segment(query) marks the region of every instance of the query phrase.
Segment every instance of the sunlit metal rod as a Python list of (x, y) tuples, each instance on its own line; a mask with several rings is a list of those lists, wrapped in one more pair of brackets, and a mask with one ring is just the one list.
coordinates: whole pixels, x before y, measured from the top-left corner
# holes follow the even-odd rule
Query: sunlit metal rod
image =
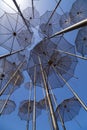
[(22, 19), (24, 22), (29, 32), (31, 33), (30, 28), (29, 30), (29, 26), (24, 17), (16, 1), (17, 0), (13, 0), (14, 3), (17, 9), (20, 14), (20, 15), (22, 18)]
[(42, 75), (44, 86), (45, 90), (48, 103), (51, 117), (52, 121), (53, 129), (55, 130), (59, 130), (56, 118), (55, 119), (55, 115), (52, 103), (51, 98), (49, 92), (48, 83), (47, 85), (45, 74), (43, 70), (40, 57), (38, 55), (39, 64), (40, 62), (40, 67)]
[(77, 23), (66, 28), (58, 32), (57, 32), (51, 36), (45, 39), (50, 39), (62, 34), (72, 31), (81, 27), (87, 26), (87, 19), (86, 19), (84, 20), (83, 20)]
[(0, 55), (0, 59), (3, 59), (4, 58), (12, 55), (20, 52), (26, 50), (24, 49), (19, 49), (21, 50), (11, 52), (11, 53), (6, 54), (2, 55)]

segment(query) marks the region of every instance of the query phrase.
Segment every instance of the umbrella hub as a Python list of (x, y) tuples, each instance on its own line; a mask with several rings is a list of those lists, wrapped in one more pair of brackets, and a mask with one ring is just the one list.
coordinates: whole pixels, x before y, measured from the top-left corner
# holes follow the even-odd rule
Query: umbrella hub
[(87, 39), (85, 36), (83, 39), (83, 41), (86, 41)]
[(17, 34), (16, 32), (13, 32), (13, 33), (14, 38)]
[(2, 79), (6, 76), (5, 75), (4, 73), (0, 73), (0, 80), (4, 80)]
[(83, 12), (79, 11), (78, 10), (77, 15), (79, 15)]
[(53, 61), (51, 60), (48, 61), (49, 66), (51, 66), (53, 63)]

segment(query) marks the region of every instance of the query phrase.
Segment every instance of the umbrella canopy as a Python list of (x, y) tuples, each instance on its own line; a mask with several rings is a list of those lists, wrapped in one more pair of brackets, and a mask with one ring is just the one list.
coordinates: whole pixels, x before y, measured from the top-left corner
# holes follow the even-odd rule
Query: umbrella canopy
[[(32, 100), (28, 101), (30, 100), (25, 100), (21, 102), (19, 108), (18, 116), (19, 116), (21, 120), (27, 120), (25, 121), (29, 120), (32, 120), (33, 116), (33, 109), (34, 101)], [(37, 102), (35, 103), (36, 107), (36, 117), (38, 117), (41, 113), (41, 109), (39, 108), (40, 104)]]
[(71, 9), (70, 12), (70, 16), (74, 24), (75, 23), (76, 23), (82, 20), (87, 18), (87, 8), (86, 4), (87, 6), (87, 1), (85, 0), (76, 0), (73, 4)]
[(77, 51), (83, 55), (81, 56), (87, 55), (87, 27), (84, 27), (80, 29), (77, 35), (75, 42)]
[(34, 7), (34, 18), (33, 16), (32, 7), (27, 7), (27, 8), (23, 10), (23, 14), (28, 23), (29, 23), (30, 27), (34, 27), (38, 25), (39, 25), (40, 19), (39, 13)]
[(3, 38), (0, 38), (0, 46), (6, 49), (11, 52), (19, 50), (24, 48), (32, 44), (31, 43), (33, 33), (28, 31), (21, 18), (19, 14), (15, 13), (7, 13), (5, 12), (0, 18), (0, 36)]
[[(8, 101), (2, 113), (0, 114), (3, 115), (10, 114), (15, 110), (16, 106), (15, 102), (11, 100), (8, 100)], [(2, 108), (6, 101), (5, 99), (0, 99), (0, 110), (1, 112)]]
[[(41, 84), (42, 80), (42, 75), (40, 67), (40, 62), (39, 64), (38, 56), (40, 57), (43, 69), (43, 70), (46, 74), (47, 78), (47, 82), (50, 83), (52, 88), (62, 87), (65, 83), (62, 80), (58, 74), (61, 74), (63, 78), (67, 81), (74, 75), (74, 71), (77, 64), (77, 58), (69, 55), (67, 54), (60, 53), (58, 50), (59, 49), (60, 51), (60, 49), (64, 51), (69, 51), (67, 52), (75, 53), (75, 49), (74, 46), (69, 43), (63, 38), (58, 44), (58, 46), (49, 40), (45, 41), (41, 41), (38, 45), (36, 45), (32, 51), (30, 53), (30, 61), (29, 63), (27, 72), (28, 72), (31, 79), (34, 84), (34, 68), (36, 65), (36, 83), (37, 85)], [(58, 49), (56, 49), (57, 47)]]
[[(10, 78), (11, 78), (15, 71), (17, 67), (15, 64), (13, 64), (6, 60), (6, 58), (2, 59), (0, 61), (0, 91), (2, 91), (2, 90)], [(11, 92), (12, 93), (13, 92), (20, 87), (20, 86), (24, 81), (24, 79), (22, 74), (19, 70), (14, 77), (10, 82), (10, 83), (6, 89), (3, 94), (9, 94)], [(13, 86), (14, 88), (12, 91)]]
[(77, 99), (73, 97), (73, 98), (68, 99), (64, 100), (61, 104), (60, 103), (56, 109), (55, 114), (55, 115), (58, 121), (60, 121), (59, 115), (58, 112), (59, 111), (62, 118), (64, 122), (72, 120), (76, 115), (78, 115), (81, 108), (81, 105)]
[(63, 29), (64, 28), (71, 26), (73, 24), (69, 14), (67, 11), (66, 14), (65, 12), (62, 16), (61, 14), (60, 20), (59, 23), (60, 21), (60, 25)]
[[(46, 11), (40, 18), (39, 32), (38, 30), (39, 34), (39, 36), (42, 38), (48, 37), (60, 30), (59, 19), (60, 21), (60, 15), (59, 14), (55, 12), (53, 16), (52, 17), (48, 23), (48, 21), (51, 15), (52, 15), (52, 11)], [(58, 42), (60, 40), (60, 36), (58, 36), (52, 39), (50, 39), (54, 42)]]

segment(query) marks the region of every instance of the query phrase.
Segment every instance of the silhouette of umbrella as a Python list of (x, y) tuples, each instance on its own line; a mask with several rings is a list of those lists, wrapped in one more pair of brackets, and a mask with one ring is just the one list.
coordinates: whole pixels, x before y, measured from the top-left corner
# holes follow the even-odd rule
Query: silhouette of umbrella
[[(16, 65), (11, 63), (5, 59), (1, 59), (3, 60), (0, 60), (0, 92), (1, 92), (8, 81), (15, 71), (17, 67)], [(22, 74), (19, 70), (11, 81), (7, 88), (6, 89), (3, 94), (9, 94), (9, 93), (13, 87), (14, 87), (14, 88), (11, 93), (13, 92), (20, 87), (20, 86), (24, 81), (24, 79)], [(17, 77), (18, 79), (16, 82)]]
[(0, 35), (2, 38), (0, 40), (0, 46), (6, 49), (11, 52), (16, 51), (22, 49), (23, 49), (27, 46), (31, 45), (32, 35), (33, 35), (32, 33), (27, 31), (26, 27), (23, 22), (20, 16), (18, 15), (20, 14), (14, 13), (15, 14), (10, 13), (6, 13), (6, 11), (0, 18)]
[(39, 25), (40, 19), (39, 13), (34, 7), (34, 18), (33, 16), (32, 7), (27, 7), (27, 8), (23, 10), (23, 14), (25, 18), (30, 25), (30, 27), (35, 27), (35, 26)]
[(72, 120), (76, 115), (78, 115), (81, 108), (81, 105), (77, 99), (73, 97), (73, 98), (68, 99), (64, 100), (61, 104), (60, 103), (56, 109), (55, 114), (55, 115), (58, 121), (60, 121), (59, 114), (58, 116), (58, 111), (59, 111), (62, 118), (64, 122)]
[(69, 14), (67, 11), (66, 14), (65, 12), (62, 16), (61, 14), (60, 20), (59, 23), (60, 21), (60, 25), (63, 29), (64, 28), (71, 26), (73, 24)]
[[(75, 54), (75, 50), (74, 46), (69, 43), (63, 38), (58, 44), (58, 46), (49, 40), (45, 41), (42, 41), (34, 47), (34, 48), (30, 53), (30, 60), (28, 66), (28, 70), (27, 70), (32, 81), (34, 84), (34, 68), (36, 65), (36, 84), (41, 86), (42, 79), (42, 75), (40, 69), (40, 64), (38, 60), (38, 56), (40, 57), (43, 69), (47, 76), (47, 82), (51, 84), (51, 88), (54, 88), (61, 87), (65, 84), (58, 75), (59, 72), (66, 80), (67, 82), (72, 76), (73, 78), (75, 68), (77, 64), (77, 58), (69, 55), (67, 54), (61, 53), (57, 50), (60, 49), (58, 50), (62, 49), (61, 50), (70, 52)], [(56, 49), (57, 48), (59, 49)]]
[[(21, 120), (27, 120), (25, 121), (29, 120), (32, 120), (33, 116), (33, 107), (34, 101), (32, 100), (28, 101), (30, 100), (27, 100), (23, 101), (20, 103), (18, 115), (19, 116)], [(37, 102), (35, 103), (36, 107), (36, 117), (38, 117), (41, 113), (41, 109), (39, 108), (40, 104)]]
[(80, 29), (77, 35), (75, 42), (77, 51), (83, 55), (81, 56), (87, 55), (87, 34), (86, 36), (87, 32), (87, 27), (84, 27)]
[(74, 24), (75, 23), (76, 23), (82, 20), (87, 18), (87, 8), (86, 4), (87, 6), (87, 1), (83, 0), (76, 0), (73, 4), (71, 9), (70, 12), (70, 16)]
[(8, 100), (8, 101), (3, 111), (2, 112), (2, 108), (6, 101), (5, 99), (0, 99), (0, 114), (3, 115), (10, 114), (15, 110), (16, 106), (15, 102), (11, 100)]
[[(40, 18), (39, 32), (40, 37), (43, 38), (48, 37), (60, 30), (59, 19), (60, 19), (60, 15), (59, 14), (55, 12), (51, 19), (50, 20), (48, 24), (48, 21), (49, 19), (52, 14), (52, 11), (46, 11)], [(59, 39), (60, 41), (60, 36), (59, 36), (56, 38), (50, 39), (55, 42), (55, 40), (57, 40), (56, 43)]]

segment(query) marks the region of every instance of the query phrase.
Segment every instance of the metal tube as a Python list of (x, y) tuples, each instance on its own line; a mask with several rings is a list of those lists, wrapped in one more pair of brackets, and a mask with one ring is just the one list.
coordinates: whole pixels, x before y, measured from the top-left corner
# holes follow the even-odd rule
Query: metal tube
[(87, 19), (86, 19), (84, 20), (83, 20), (77, 23), (66, 28), (58, 32), (47, 38), (45, 39), (50, 39), (59, 35), (72, 31), (81, 27), (87, 26)]
[(34, 98), (33, 111), (33, 125), (32, 130), (36, 130), (36, 67), (35, 65), (34, 72)]
[(17, 9), (20, 14), (20, 15), (26, 26), (29, 32), (31, 33), (31, 30), (30, 32), (29, 27), (21, 11), (16, 1), (17, 0), (13, 0), (14, 3)]
[(52, 121), (53, 129), (55, 130), (59, 130), (56, 118), (55, 117), (54, 111), (51, 99), (49, 92), (48, 86), (46, 82), (46, 79), (45, 74), (43, 70), (40, 57), (38, 56), (39, 61), (40, 65), (40, 67), (42, 75), (44, 86), (45, 90), (48, 103), (50, 111), (50, 113)]

